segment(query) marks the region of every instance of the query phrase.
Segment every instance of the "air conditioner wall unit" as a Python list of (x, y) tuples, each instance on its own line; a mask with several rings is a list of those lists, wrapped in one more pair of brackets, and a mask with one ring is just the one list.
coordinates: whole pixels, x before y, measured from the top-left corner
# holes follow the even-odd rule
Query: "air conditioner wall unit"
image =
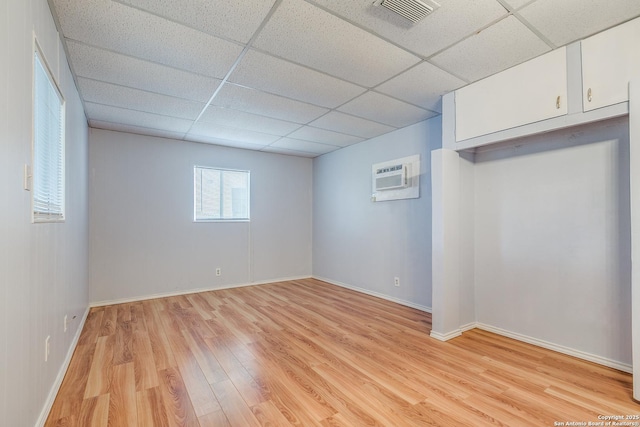
[(373, 164), (371, 170), (371, 188), (372, 192), (371, 197), (372, 202), (378, 202), (395, 200), (419, 198), (420, 176), (421, 171), (420, 160), (420, 154), (410, 156)]
[(388, 167), (377, 169), (375, 179), (375, 191), (380, 191), (405, 188), (409, 185), (409, 171), (410, 165), (404, 164), (399, 164)]

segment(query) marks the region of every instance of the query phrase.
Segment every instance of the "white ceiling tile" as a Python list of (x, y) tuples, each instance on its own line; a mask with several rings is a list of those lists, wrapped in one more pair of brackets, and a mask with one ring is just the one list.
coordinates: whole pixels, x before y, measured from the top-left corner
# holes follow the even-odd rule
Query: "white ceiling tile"
[(344, 81), (293, 63), (251, 49), (244, 57), (239, 65), (230, 77), (229, 81), (268, 92), (278, 94), (298, 100), (325, 107), (334, 108), (363, 93), (366, 89)]
[(437, 112), (442, 112), (441, 105), (441, 96), (466, 84), (464, 81), (433, 65), (427, 62), (423, 62), (417, 66), (405, 72), (376, 88), (377, 91), (381, 92)]
[(372, 87), (390, 78), (419, 61), (417, 57), (353, 25), (302, 0), (284, 0), (254, 43), (255, 47), (357, 84), (368, 87)]
[(584, 38), (602, 30), (611, 27), (640, 15), (640, 0), (609, 0), (605, 2), (592, 0), (539, 0), (524, 8), (519, 12), (521, 16), (557, 46), (562, 46), (576, 40)]
[(328, 109), (251, 89), (231, 84), (225, 84), (213, 101), (212, 105), (244, 111), (273, 118), (305, 124), (324, 114), (329, 111)]
[(288, 137), (303, 140), (321, 143), (344, 147), (364, 140), (364, 138), (354, 136), (309, 126), (305, 126), (288, 135)]
[(537, 0), (503, 0), (506, 4), (514, 10), (521, 8), (522, 6)]
[(121, 124), (181, 133), (186, 133), (193, 122), (188, 120), (149, 113), (87, 102), (85, 102), (85, 111), (89, 120), (117, 123)]
[(226, 1), (181, 0), (177, 8), (175, 0), (119, 0), (119, 1), (181, 23), (206, 33), (232, 39), (246, 44), (264, 19), (276, 0), (242, 0)]
[(212, 123), (217, 125), (243, 129), (265, 133), (275, 135), (284, 136), (301, 127), (301, 124), (272, 118), (249, 113), (237, 110), (233, 110), (214, 106), (209, 106), (199, 121)]
[(318, 154), (323, 154), (341, 148), (336, 146), (330, 145), (307, 141), (300, 140), (289, 138), (283, 138), (270, 145), (270, 147), (277, 148), (282, 148), (286, 149)]
[(338, 110), (391, 126), (398, 127), (402, 127), (407, 126), (437, 115), (437, 113), (420, 108), (375, 92), (368, 92), (339, 108)]
[(275, 141), (281, 137), (279, 136), (242, 129), (227, 127), (205, 122), (196, 122), (189, 132), (187, 137), (193, 137), (197, 135), (215, 139), (219, 139), (229, 141), (234, 141), (247, 143), (257, 145), (267, 145)]
[(312, 126), (317, 127), (357, 136), (364, 138), (371, 138), (394, 130), (397, 128), (380, 123), (372, 121), (337, 111), (332, 111), (309, 124)]
[(220, 83), (220, 80), (195, 74), (147, 61), (123, 55), (78, 43), (67, 39), (67, 45), (71, 61), (76, 75), (93, 79), (172, 96), (203, 102), (207, 102)]
[(142, 111), (174, 117), (195, 120), (206, 104), (196, 102), (126, 87), (84, 78), (81, 77), (77, 79), (80, 91), (84, 100), (90, 102), (124, 108), (133, 110)]
[(439, 54), (432, 58), (431, 62), (447, 70), (455, 70), (456, 74), (470, 81), (475, 81), (496, 73), (505, 69), (523, 62), (551, 50), (549, 46), (540, 39), (514, 16), (510, 16), (505, 19)]
[(152, 136), (174, 139), (181, 140), (185, 134), (181, 132), (177, 132), (165, 131), (157, 129), (140, 127), (141, 126), (126, 125), (118, 123), (108, 122), (96, 120), (89, 120), (89, 125), (93, 128), (103, 129), (124, 132)]
[[(239, 0), (222, 4), (203, 0), (51, 0), (91, 126), (182, 139), (213, 94), (217, 94), (189, 137), (204, 142), (312, 157), (431, 117), (439, 113), (442, 94), (543, 54), (551, 49), (537, 34), (550, 44), (561, 45), (580, 39), (640, 15), (640, 0), (612, 0), (606, 4), (589, 0), (438, 0), (443, 6), (414, 25), (370, 0)], [(221, 79), (230, 72), (245, 48), (249, 49), (223, 87)], [(250, 39), (256, 44), (244, 46)]]
[(320, 154), (306, 152), (275, 147), (271, 146), (267, 146), (262, 149), (263, 152), (268, 152), (276, 154), (281, 154), (302, 157), (306, 157), (313, 158), (318, 156)]
[(462, 39), (507, 14), (507, 10), (496, 0), (446, 0), (438, 1), (442, 6), (418, 23), (413, 24), (398, 15), (383, 7), (375, 6), (373, 0), (312, 0), (313, 2), (326, 7), (338, 14), (402, 46), (411, 51), (426, 57), (430, 56)]
[(66, 38), (81, 41), (85, 43), (185, 70), (217, 78), (224, 77), (242, 50), (242, 46), (215, 37), (145, 12), (112, 1), (100, 0), (53, 0), (57, 10), (63, 32)]

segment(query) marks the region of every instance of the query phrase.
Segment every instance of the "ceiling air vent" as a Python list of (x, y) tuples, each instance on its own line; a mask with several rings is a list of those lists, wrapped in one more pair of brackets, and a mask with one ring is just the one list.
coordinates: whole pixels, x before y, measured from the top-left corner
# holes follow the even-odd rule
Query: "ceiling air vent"
[(414, 23), (419, 21), (434, 11), (434, 7), (419, 0), (381, 0), (380, 5), (400, 15)]

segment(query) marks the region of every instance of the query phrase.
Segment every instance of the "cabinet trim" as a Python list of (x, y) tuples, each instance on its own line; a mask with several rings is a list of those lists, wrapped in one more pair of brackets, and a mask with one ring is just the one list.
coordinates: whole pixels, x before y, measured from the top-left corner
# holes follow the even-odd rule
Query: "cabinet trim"
[(458, 142), (453, 138), (449, 138), (443, 139), (443, 148), (459, 151), (524, 137), (553, 131), (609, 119), (617, 117), (624, 116), (629, 114), (629, 102), (623, 102), (587, 112), (561, 116), (513, 128), (508, 129)]

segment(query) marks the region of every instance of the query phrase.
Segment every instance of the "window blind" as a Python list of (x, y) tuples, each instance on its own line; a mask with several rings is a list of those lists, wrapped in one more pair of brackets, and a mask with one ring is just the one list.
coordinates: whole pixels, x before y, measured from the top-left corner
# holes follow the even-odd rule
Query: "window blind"
[(65, 190), (64, 173), (64, 102), (45, 67), (37, 51), (34, 60), (34, 141), (33, 194), (33, 218), (35, 222), (59, 221), (64, 220)]

